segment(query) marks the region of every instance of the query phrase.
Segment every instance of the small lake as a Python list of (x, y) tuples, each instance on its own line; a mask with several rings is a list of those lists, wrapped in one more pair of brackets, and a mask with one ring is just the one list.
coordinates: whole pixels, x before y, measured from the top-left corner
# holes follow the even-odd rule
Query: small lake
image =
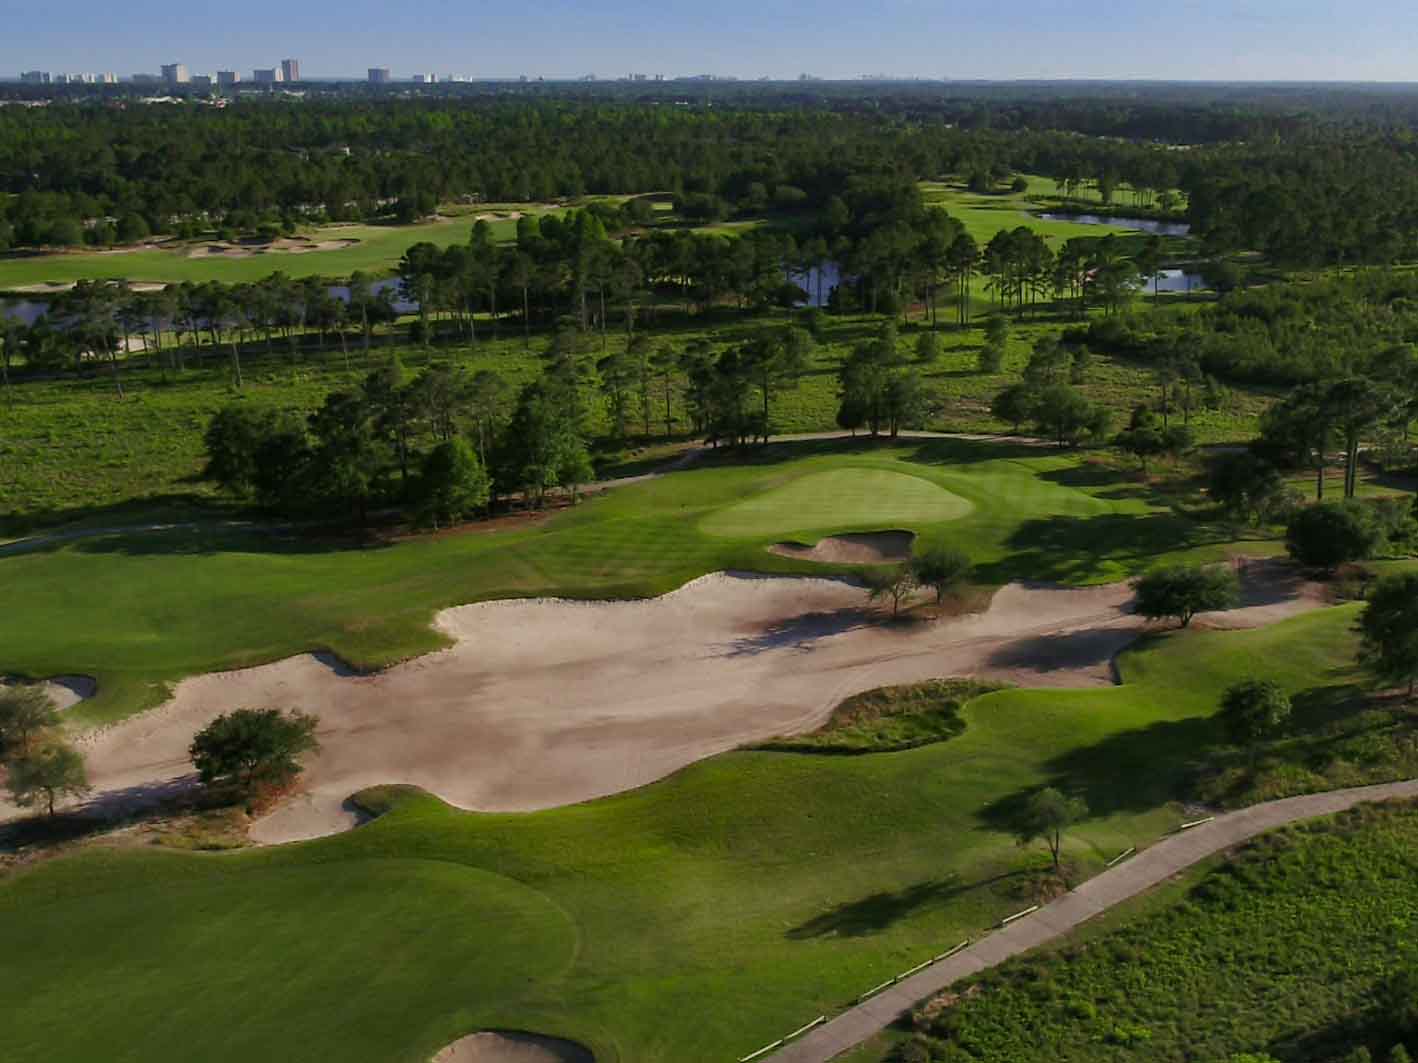
[(1191, 227), (1189, 223), (1082, 213), (1044, 212), (1036, 216), (1043, 220), (1072, 223), (1086, 225), (1109, 226), (1148, 233), (1156, 235), (1180, 237), (1191, 235)]
[(807, 292), (807, 299), (798, 305), (821, 308), (827, 306), (833, 291), (842, 281), (839, 265), (835, 262), (825, 262), (806, 271), (788, 271), (787, 279)]
[(27, 326), (31, 325), (47, 311), (47, 304), (41, 301), (27, 300), (7, 300), (0, 300), (0, 317), (16, 319)]
[[(1166, 269), (1159, 272), (1156, 288), (1157, 292), (1178, 293), (1187, 293), (1203, 290), (1206, 286), (1201, 274), (1180, 269)], [(1150, 292), (1154, 289), (1154, 283), (1150, 279), (1144, 287)]]

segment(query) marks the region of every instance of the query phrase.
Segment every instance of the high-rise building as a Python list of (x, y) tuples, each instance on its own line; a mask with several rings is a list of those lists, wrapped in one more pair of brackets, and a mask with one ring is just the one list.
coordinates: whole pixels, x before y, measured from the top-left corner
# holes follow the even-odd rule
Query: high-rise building
[(216, 84), (215, 77), (210, 74), (202, 74), (200, 75), (192, 75), (189, 83), (195, 90), (207, 92), (212, 90)]
[(163, 79), (170, 85), (179, 85), (189, 83), (189, 75), (187, 67), (181, 63), (162, 65), (161, 70)]
[(277, 68), (270, 68), (266, 69), (255, 69), (253, 72), (253, 79), (256, 84), (273, 84), (281, 81), (281, 71)]
[(295, 59), (284, 59), (281, 63), (282, 80), (286, 82), (301, 82), (300, 61)]
[(437, 78), (435, 74), (428, 73), (413, 74), (413, 82), (417, 84), (433, 84), (437, 83)]
[(52, 80), (50, 72), (38, 71), (29, 71), (21, 74), (21, 83), (26, 84), (36, 85), (45, 84), (50, 84)]
[(107, 72), (99, 75), (98, 79), (99, 83), (109, 85), (118, 84), (118, 78), (116, 74), (112, 72)]
[(370, 84), (382, 85), (390, 83), (392, 79), (390, 68), (368, 68), (368, 80)]
[(241, 77), (237, 71), (217, 71), (217, 83), (219, 87), (226, 88), (232, 87), (240, 83)]

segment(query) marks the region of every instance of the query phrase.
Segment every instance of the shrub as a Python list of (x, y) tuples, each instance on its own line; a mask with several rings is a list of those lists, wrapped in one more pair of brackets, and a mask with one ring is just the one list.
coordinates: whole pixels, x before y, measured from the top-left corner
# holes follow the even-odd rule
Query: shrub
[(1154, 569), (1135, 582), (1138, 612), (1149, 619), (1177, 618), (1183, 628), (1188, 627), (1196, 613), (1234, 608), (1239, 598), (1239, 586), (1235, 574), (1227, 568), (1177, 565)]
[(1354, 500), (1339, 503), (1322, 503), (1307, 507), (1296, 513), (1289, 523), (1286, 538), (1287, 550), (1292, 558), (1306, 567), (1331, 572), (1343, 564), (1371, 558), (1382, 544), (1385, 535), (1373, 509)]
[(1272, 681), (1251, 678), (1234, 684), (1224, 693), (1218, 716), (1231, 741), (1237, 745), (1250, 746), (1273, 733), (1289, 719), (1292, 707), (1290, 699), (1279, 685)]
[(302, 756), (320, 748), (315, 732), (319, 722), (315, 717), (297, 712), (286, 714), (276, 709), (241, 709), (219, 717), (196, 735), (188, 751), (204, 785), (233, 784), (248, 791), (261, 784), (283, 785), (300, 773)]

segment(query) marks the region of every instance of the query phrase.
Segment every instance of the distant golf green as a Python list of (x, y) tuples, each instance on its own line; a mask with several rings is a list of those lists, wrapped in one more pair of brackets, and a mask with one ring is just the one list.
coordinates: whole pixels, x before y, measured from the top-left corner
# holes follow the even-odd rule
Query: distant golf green
[(912, 475), (870, 468), (847, 468), (805, 475), (714, 513), (701, 523), (702, 530), (712, 535), (735, 538), (781, 535), (793, 532), (843, 530), (868, 526), (879, 529), (940, 523), (964, 517), (973, 508), (970, 502), (927, 480)]

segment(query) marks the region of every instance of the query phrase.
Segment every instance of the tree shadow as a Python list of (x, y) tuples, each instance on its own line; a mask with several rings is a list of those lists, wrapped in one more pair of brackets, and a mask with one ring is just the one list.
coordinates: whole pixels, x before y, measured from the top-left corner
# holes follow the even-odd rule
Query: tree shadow
[(882, 933), (901, 920), (921, 912), (940, 907), (956, 897), (1022, 875), (1017, 870), (972, 883), (962, 882), (959, 875), (952, 873), (937, 879), (927, 880), (897, 891), (882, 891), (835, 907), (787, 931), (785, 936), (791, 940), (807, 940), (824, 937), (863, 937)]
[[(1218, 727), (1211, 719), (1196, 717), (1177, 721), (1160, 721), (1144, 727), (1114, 734), (1090, 746), (1068, 751), (1046, 762), (1047, 785), (1081, 796), (1087, 804), (1090, 817), (1149, 811), (1185, 795), (1187, 783), (1198, 774), (1210, 747), (1223, 740)], [(1030, 787), (1007, 795), (981, 809), (980, 818), (988, 829), (1008, 832), (1025, 803), (1039, 787)]]
[(781, 649), (789, 649), (799, 652), (811, 652), (818, 641), (851, 631), (871, 626), (887, 629), (877, 614), (865, 608), (848, 607), (836, 610), (807, 613), (770, 624), (761, 632), (736, 639), (720, 648), (713, 656), (731, 658), (750, 657)]
[(1043, 674), (1061, 670), (1101, 669), (1106, 666), (1115, 682), (1118, 681), (1114, 660), (1117, 654), (1138, 639), (1136, 631), (1120, 628), (1100, 628), (1034, 636), (1015, 641), (993, 652), (986, 662), (990, 667)]
[(1044, 448), (1032, 443), (1011, 441), (997, 438), (981, 439), (941, 439), (913, 439), (917, 449), (901, 460), (922, 465), (957, 466), (1034, 457), (1053, 452), (1051, 448)]
[(1147, 560), (1166, 553), (1231, 541), (1219, 532), (1204, 529), (1187, 519), (1168, 513), (1144, 514), (1104, 514), (1088, 517), (1053, 516), (1025, 521), (1006, 540), (1010, 556), (978, 567), (976, 576), (981, 582), (1004, 584), (1021, 578), (1058, 583), (1091, 581), (1105, 576), (1118, 565)]
[(0, 852), (11, 851), (72, 841), (110, 832), (120, 826), (131, 825), (171, 814), (175, 810), (194, 811), (201, 806), (202, 793), (198, 777), (193, 773), (171, 779), (98, 793), (82, 803), (51, 816), (41, 814), (0, 824)]

